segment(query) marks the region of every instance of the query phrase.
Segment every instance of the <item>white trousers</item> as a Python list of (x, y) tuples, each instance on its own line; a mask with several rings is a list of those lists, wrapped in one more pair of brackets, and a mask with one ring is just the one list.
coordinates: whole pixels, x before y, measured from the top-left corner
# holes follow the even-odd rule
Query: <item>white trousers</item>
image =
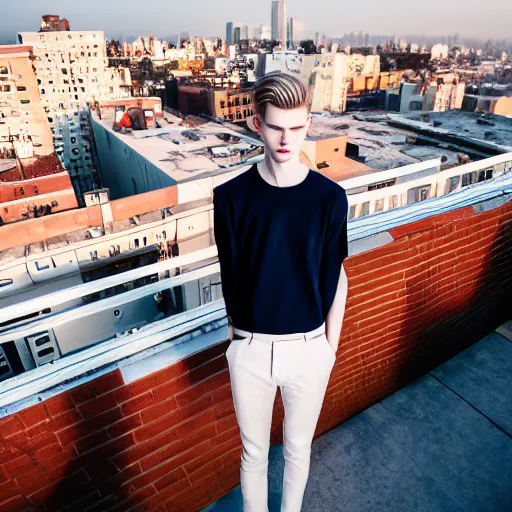
[(285, 463), (281, 512), (300, 512), (309, 474), (311, 447), (331, 371), (337, 357), (325, 336), (325, 323), (311, 332), (280, 335), (253, 333), (233, 327), (233, 340), (226, 351), (235, 411), (242, 441), (242, 451), (240, 473), (244, 512), (268, 512), (268, 459), (270, 444), (270, 435), (273, 407), (278, 385), (280, 389), (285, 413), (283, 427), (283, 438)]

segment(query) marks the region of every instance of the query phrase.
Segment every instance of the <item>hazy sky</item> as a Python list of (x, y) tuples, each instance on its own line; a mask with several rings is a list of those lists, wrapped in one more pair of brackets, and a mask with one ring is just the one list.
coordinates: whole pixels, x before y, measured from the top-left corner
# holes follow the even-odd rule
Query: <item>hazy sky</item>
[[(226, 21), (239, 21), (251, 25), (270, 25), (271, 0), (259, 0), (251, 2), (246, 0), (195, 0), (191, 1), (163, 0), (142, 1), (138, 0), (65, 0), (0, 0), (0, 40), (14, 39), (18, 31), (38, 31), (42, 14), (56, 14), (69, 19), (72, 30), (103, 30), (108, 37), (126, 37), (144, 35), (150, 32), (162, 37), (175, 33), (179, 30), (187, 31), (192, 35), (208, 36), (213, 35), (224, 36)], [(470, 36), (480, 38), (512, 38), (512, 0), (495, 0), (487, 3), (475, 0), (424, 0), (420, 2), (411, 0), (368, 0), (364, 2), (331, 0), (287, 0), (289, 16), (296, 18), (309, 36), (316, 30), (332, 37), (340, 37), (345, 33), (362, 31), (377, 35), (388, 34), (402, 35), (407, 34), (450, 35), (457, 32), (462, 36)]]

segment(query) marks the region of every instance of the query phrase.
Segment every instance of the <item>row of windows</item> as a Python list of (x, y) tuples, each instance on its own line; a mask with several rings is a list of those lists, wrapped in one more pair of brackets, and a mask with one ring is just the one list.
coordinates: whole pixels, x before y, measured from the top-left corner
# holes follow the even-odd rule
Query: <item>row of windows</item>
[[(146, 247), (148, 244), (148, 236), (144, 236), (140, 238), (135, 238), (129, 241), (129, 250), (133, 250), (142, 247)], [(109, 247), (109, 256), (112, 257), (121, 254), (120, 245), (116, 244)], [(160, 233), (156, 233), (156, 241), (165, 241), (167, 238), (167, 234), (165, 230)], [(90, 257), (91, 261), (98, 260), (98, 252), (99, 251), (95, 250), (90, 252)]]
[[(491, 179), (493, 176), (493, 168), (485, 170), (475, 171), (458, 176), (454, 176), (446, 180), (445, 191), (445, 195), (453, 192), (461, 183), (461, 188), (472, 184)], [(430, 198), (430, 193), (431, 185), (424, 185), (412, 188), (407, 191), (407, 200), (406, 204), (413, 204)], [(349, 213), (349, 219), (365, 216), (370, 214), (370, 200), (360, 204), (351, 205)], [(389, 197), (388, 209), (392, 209), (401, 206), (399, 203), (398, 195), (393, 195)], [(374, 214), (384, 210), (385, 198), (375, 199)]]
[[(47, 33), (40, 33), (39, 38), (41, 41), (53, 39), (56, 41), (61, 41), (65, 40), (65, 36), (62, 34), (56, 34), (55, 36), (51, 35), (51, 36)], [(97, 38), (97, 34), (95, 33), (91, 33), (93, 34), (75, 34), (75, 40), (78, 36), (79, 40), (80, 40), (91, 38), (95, 39)], [(72, 40), (73, 39), (73, 35), (71, 34), (67, 34), (67, 38), (68, 40)]]
[[(251, 98), (249, 97), (244, 97), (242, 98), (242, 102), (240, 102), (240, 97), (236, 96), (233, 101), (229, 100), (227, 100), (227, 107), (229, 108), (235, 106), (248, 105), (252, 103)], [(226, 107), (226, 101), (224, 100), (220, 100), (220, 105), (221, 109)]]
[(245, 119), (249, 116), (253, 115), (254, 113), (252, 109), (248, 109), (250, 110), (244, 110), (243, 113), (239, 111), (235, 113), (230, 113), (224, 116), (230, 120), (241, 120)]
[[(3, 83), (5, 84), (0, 84), (0, 92), (9, 92), (13, 91), (13, 89), (12, 85), (8, 83)], [(27, 90), (25, 86), (19, 85), (15, 87), (18, 92), (24, 92)]]
[[(84, 78), (80, 77), (76, 77), (73, 79), (77, 80), (79, 84), (83, 84), (84, 82)], [(47, 85), (54, 85), (54, 82), (53, 77), (52, 79), (48, 79), (46, 82)], [(43, 85), (41, 79), (37, 79), (37, 84), (39, 85)], [(62, 80), (66, 80), (68, 79), (64, 79)], [(76, 92), (76, 87), (75, 90)]]

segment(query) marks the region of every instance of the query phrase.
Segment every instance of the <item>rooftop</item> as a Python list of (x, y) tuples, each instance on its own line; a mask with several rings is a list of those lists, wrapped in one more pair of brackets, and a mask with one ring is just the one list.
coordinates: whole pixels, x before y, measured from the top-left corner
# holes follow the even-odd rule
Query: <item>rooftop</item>
[[(370, 510), (381, 512), (444, 512), (448, 510), (490, 512), (512, 510), (510, 483), (512, 479), (512, 396), (509, 391), (512, 384), (512, 319), (465, 350), (412, 383), (316, 438), (312, 447), (310, 476), (304, 497), (303, 509), (309, 512), (342, 511), (347, 512), (366, 512)], [(269, 460), (269, 512), (279, 511), (284, 464), (282, 443), (271, 446)], [(201, 512), (231, 512), (242, 511), (241, 487), (237, 486), (232, 492), (206, 508)]]
[[(428, 122), (422, 121), (420, 113), (396, 114), (391, 114), (389, 118), (400, 120), (413, 122), (415, 125), (442, 133), (444, 131), (456, 135), (462, 136), (503, 147), (503, 152), (512, 151), (512, 118), (490, 114), (482, 114), (476, 112), (449, 111), (445, 112), (430, 112)], [(437, 124), (434, 128), (433, 123)]]
[(92, 112), (93, 121), (101, 126), (111, 135), (117, 138), (168, 175), (178, 183), (204, 177), (205, 172), (212, 171), (217, 171), (223, 168), (233, 168), (245, 163), (252, 163), (251, 159), (262, 154), (263, 150), (263, 143), (245, 133), (236, 130), (226, 124), (194, 118), (194, 126), (181, 125), (165, 120), (168, 114), (164, 112), (164, 118), (157, 117), (160, 128), (135, 131), (123, 134), (112, 129), (112, 118), (104, 118), (100, 120), (96, 112)]
[(309, 139), (313, 140), (342, 135), (347, 136), (349, 141), (359, 146), (359, 154), (365, 165), (376, 170), (385, 170), (445, 156), (447, 159), (445, 165), (454, 165), (458, 163), (458, 152), (433, 145), (416, 146), (410, 136), (410, 133), (405, 130), (391, 127), (386, 124), (387, 112), (381, 112), (380, 121), (367, 121), (359, 114), (346, 113), (341, 115), (325, 113), (320, 114), (314, 113), (312, 126), (309, 133)]
[[(499, 338), (489, 347), (478, 343), (510, 318), (511, 300), (509, 219), (512, 212), (510, 173), (449, 195), (349, 221), (349, 256), (346, 267), (350, 285), (340, 347), (324, 406), (315, 443), (304, 511), (375, 510), (379, 512), (504, 511), (510, 509), (511, 452), (510, 341)], [(3, 450), (2, 474), (6, 476), (2, 509), (21, 510), (29, 503), (39, 509), (170, 510), (237, 510), (240, 443), (225, 354), (228, 343), (224, 299), (210, 292), (206, 301), (189, 301), (186, 309), (133, 327), (142, 300), (153, 300), (156, 292), (191, 283), (198, 297), (205, 297), (203, 283), (219, 286), (217, 250), (211, 247), (164, 262), (80, 285), (0, 309), (0, 323), (38, 313), (36, 317), (3, 329), (1, 342), (15, 348), (15, 338), (42, 359), (50, 348), (60, 347), (64, 355), (0, 382), (0, 428), (15, 450)], [(272, 512), (280, 499), (283, 406), (277, 396), (272, 437), (270, 492)], [(138, 279), (169, 271), (169, 277), (119, 294), (69, 308), (70, 301)], [(70, 484), (83, 475), (91, 475), (85, 486)], [(78, 337), (89, 344), (87, 349), (74, 351)], [(119, 315), (112, 334), (103, 330)], [(507, 338), (508, 327), (503, 325), (498, 334)], [(186, 271), (172, 275), (171, 270), (187, 266)], [(51, 340), (43, 331), (57, 333)], [(40, 316), (41, 307), (52, 309)]]
[(55, 153), (47, 155), (36, 156), (22, 160), (23, 170), (23, 177), (20, 173), (15, 159), (0, 159), (0, 182), (9, 182), (18, 181), (24, 179), (30, 179), (42, 177), (64, 172), (62, 165)]

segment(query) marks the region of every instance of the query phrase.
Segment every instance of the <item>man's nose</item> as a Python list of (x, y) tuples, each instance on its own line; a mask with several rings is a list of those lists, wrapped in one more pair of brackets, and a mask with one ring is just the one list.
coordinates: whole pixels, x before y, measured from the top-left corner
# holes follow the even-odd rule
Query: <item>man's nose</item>
[(282, 129), (281, 136), (281, 144), (284, 145), (288, 143), (288, 136), (287, 131), (283, 130)]

